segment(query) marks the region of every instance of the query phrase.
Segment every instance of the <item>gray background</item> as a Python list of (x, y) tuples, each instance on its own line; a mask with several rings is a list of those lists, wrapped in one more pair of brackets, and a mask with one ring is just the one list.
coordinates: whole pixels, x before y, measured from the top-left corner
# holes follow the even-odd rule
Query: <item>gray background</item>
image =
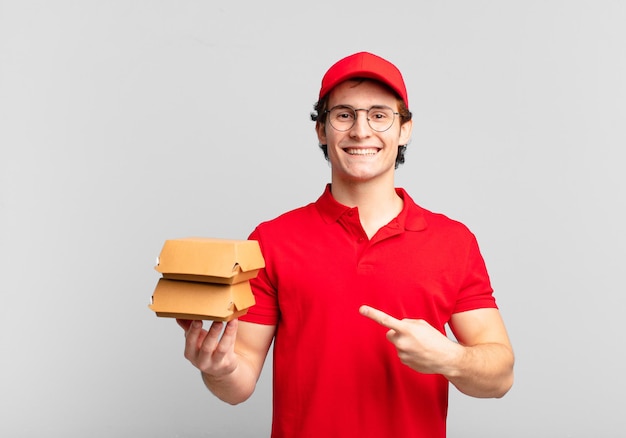
[(626, 1), (414, 1), (408, 2), (97, 1), (0, 1), (0, 436), (95, 437), (266, 437), (270, 426), (270, 360), (253, 398), (236, 408), (222, 404), (203, 389), (197, 371), (183, 359), (183, 333), (173, 320), (157, 318), (147, 307), (158, 276), (152, 267), (165, 239), (189, 236), (245, 238), (257, 223), (318, 198), (331, 173), (319, 150), (309, 116), (323, 73), (337, 59), (358, 50), (373, 51), (395, 62), (404, 73), (416, 125), (405, 163), (396, 179), (423, 206), (465, 222), (477, 235), (517, 354), (516, 385), (503, 400), (478, 400), (450, 391), (449, 437), (625, 437), (624, 393), (623, 278), (626, 256), (623, 151), (626, 141)]

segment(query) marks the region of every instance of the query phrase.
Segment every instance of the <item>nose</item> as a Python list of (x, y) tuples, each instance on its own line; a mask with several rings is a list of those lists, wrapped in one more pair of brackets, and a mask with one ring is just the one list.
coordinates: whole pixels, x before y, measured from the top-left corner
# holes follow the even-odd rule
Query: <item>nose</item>
[[(368, 116), (368, 109), (355, 109), (355, 121), (350, 131), (351, 136), (360, 138), (361, 137), (368, 137), (371, 133), (371, 129), (369, 125)], [(365, 112), (362, 117), (358, 116), (361, 111)]]

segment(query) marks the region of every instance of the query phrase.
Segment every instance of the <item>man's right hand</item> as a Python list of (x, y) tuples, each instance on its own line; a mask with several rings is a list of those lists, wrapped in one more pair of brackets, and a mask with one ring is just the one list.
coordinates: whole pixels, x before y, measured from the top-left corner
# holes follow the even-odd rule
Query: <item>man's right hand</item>
[(196, 321), (177, 319), (178, 324), (184, 329), (186, 338), (184, 356), (197, 368), (202, 372), (202, 379), (208, 389), (220, 399), (231, 404), (241, 403), (250, 397), (255, 388), (276, 329), (275, 325), (265, 325), (246, 322), (235, 319), (228, 322), (225, 327), (223, 322), (213, 322), (208, 331), (202, 329), (203, 321)]
[(234, 349), (238, 325), (238, 320), (234, 319), (228, 322), (224, 329), (224, 323), (217, 321), (212, 323), (208, 331), (203, 329), (203, 322), (199, 320), (189, 320), (177, 319), (177, 323), (184, 329), (186, 338), (184, 356), (197, 368), (203, 373), (215, 379), (221, 378), (234, 372), (238, 365), (238, 357), (235, 353)]

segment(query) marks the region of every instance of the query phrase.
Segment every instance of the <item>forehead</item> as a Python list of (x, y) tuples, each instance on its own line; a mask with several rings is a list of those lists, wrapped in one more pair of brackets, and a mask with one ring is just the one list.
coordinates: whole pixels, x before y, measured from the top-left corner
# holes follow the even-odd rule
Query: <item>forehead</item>
[(348, 105), (360, 108), (364, 107), (367, 108), (374, 105), (386, 105), (392, 108), (397, 108), (397, 97), (388, 87), (376, 81), (365, 79), (357, 79), (355, 80), (348, 80), (341, 83), (332, 90), (329, 95), (329, 107), (340, 105)]

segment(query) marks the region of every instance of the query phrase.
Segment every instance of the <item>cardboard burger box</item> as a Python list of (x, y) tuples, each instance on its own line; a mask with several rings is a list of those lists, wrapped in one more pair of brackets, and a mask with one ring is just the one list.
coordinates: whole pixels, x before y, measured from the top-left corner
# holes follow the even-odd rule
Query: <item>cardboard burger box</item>
[(242, 315), (255, 303), (249, 280), (255, 277), (265, 264), (258, 242), (251, 240), (236, 240), (213, 238), (192, 237), (188, 238), (166, 240), (159, 256), (155, 270), (162, 274), (152, 295), (152, 303), (148, 306), (160, 317), (229, 321)]

